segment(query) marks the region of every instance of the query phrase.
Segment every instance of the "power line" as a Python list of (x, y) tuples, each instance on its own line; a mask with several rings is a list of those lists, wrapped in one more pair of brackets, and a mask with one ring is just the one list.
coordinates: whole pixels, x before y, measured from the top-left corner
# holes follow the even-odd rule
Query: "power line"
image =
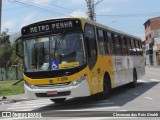
[(5, 11), (10, 11), (19, 9), (24, 8), (26, 7), (18, 7), (16, 8), (4, 9), (2, 10)]
[(39, 0), (40, 2), (45, 3), (51, 6), (55, 6), (55, 7), (59, 8), (70, 11), (75, 11), (75, 10), (63, 7), (52, 4), (48, 4), (51, 2), (46, 2), (42, 0)]
[[(64, 9), (70, 11), (76, 11), (72, 9), (71, 9), (58, 6), (53, 4), (48, 4), (51, 3), (52, 3), (56, 0), (54, 0), (50, 2), (45, 2), (41, 0), (38, 0), (41, 2), (47, 4), (51, 6), (54, 6), (58, 8)], [(26, 6), (22, 7), (14, 8), (7, 9), (3, 9), (3, 11), (10, 11), (20, 9), (25, 7)], [(11, 2), (10, 0), (9, 2)]]
[(156, 12), (152, 13), (145, 13), (131, 14), (121, 14), (107, 15), (98, 15), (96, 16), (103, 17), (142, 17), (151, 16), (160, 15), (160, 12)]
[(72, 16), (62, 13), (48, 9), (44, 8), (31, 4), (30, 4), (16, 0), (13, 1), (15, 2), (8, 1), (11, 3), (17, 3), (22, 4), (22, 5), (36, 8), (46, 12), (49, 12), (53, 14), (57, 14), (66, 15), (72, 17)]

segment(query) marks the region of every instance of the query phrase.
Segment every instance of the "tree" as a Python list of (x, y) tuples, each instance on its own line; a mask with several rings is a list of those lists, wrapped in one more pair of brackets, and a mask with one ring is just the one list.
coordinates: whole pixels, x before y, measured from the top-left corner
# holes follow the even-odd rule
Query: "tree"
[(11, 59), (10, 59), (12, 55), (12, 47), (9, 40), (9, 35), (7, 35), (8, 31), (8, 29), (4, 30), (6, 31), (3, 31), (0, 37), (0, 67), (5, 69), (6, 72), (5, 77), (6, 75), (6, 79), (8, 79), (8, 74), (9, 68), (11, 65)]
[(16, 69), (16, 79), (18, 79), (18, 71), (23, 71), (22, 68), (23, 63), (23, 59), (17, 56), (16, 53), (16, 44), (15, 42), (12, 46), (12, 54), (11, 59), (12, 67), (15, 67)]

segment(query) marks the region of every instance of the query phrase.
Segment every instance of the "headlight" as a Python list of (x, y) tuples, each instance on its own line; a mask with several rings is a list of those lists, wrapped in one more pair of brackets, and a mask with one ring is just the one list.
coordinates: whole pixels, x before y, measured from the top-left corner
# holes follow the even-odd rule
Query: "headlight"
[(85, 73), (84, 75), (78, 78), (72, 82), (72, 85), (75, 86), (82, 82), (83, 81), (84, 81), (87, 75)]
[(34, 89), (37, 87), (34, 85), (32, 85), (25, 81), (25, 83), (29, 88)]

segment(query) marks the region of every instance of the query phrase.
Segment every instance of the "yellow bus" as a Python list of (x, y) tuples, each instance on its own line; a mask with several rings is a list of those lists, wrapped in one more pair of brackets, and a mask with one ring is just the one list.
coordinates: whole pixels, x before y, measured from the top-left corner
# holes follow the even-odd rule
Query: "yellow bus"
[(23, 58), (24, 62), (24, 80), (25, 92), (28, 97), (32, 99), (41, 98), (46, 98), (56, 103), (64, 102), (66, 98), (81, 97), (95, 95), (99, 95), (107, 99), (112, 89), (122, 85), (129, 84), (133, 87), (137, 87), (137, 79), (144, 75), (145, 73), (144, 59), (142, 49), (142, 43), (141, 39), (135, 36), (122, 32), (83, 18), (58, 18), (56, 19), (51, 19), (38, 22), (31, 24), (26, 26), (21, 29), (22, 36), (16, 41), (17, 45), (16, 49), (17, 55)]

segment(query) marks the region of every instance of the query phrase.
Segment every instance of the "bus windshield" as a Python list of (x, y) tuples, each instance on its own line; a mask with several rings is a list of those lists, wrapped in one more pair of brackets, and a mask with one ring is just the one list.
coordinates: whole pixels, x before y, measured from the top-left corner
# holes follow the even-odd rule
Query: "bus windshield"
[(46, 71), (50, 70), (67, 69), (73, 67), (77, 67), (82, 65), (86, 63), (85, 50), (84, 51), (83, 36), (81, 32), (76, 32), (78, 33), (73, 33), (57, 34), (45, 37), (41, 37), (33, 39), (28, 39), (24, 40), (24, 57), (25, 61), (24, 65), (25, 67), (25, 71)]

